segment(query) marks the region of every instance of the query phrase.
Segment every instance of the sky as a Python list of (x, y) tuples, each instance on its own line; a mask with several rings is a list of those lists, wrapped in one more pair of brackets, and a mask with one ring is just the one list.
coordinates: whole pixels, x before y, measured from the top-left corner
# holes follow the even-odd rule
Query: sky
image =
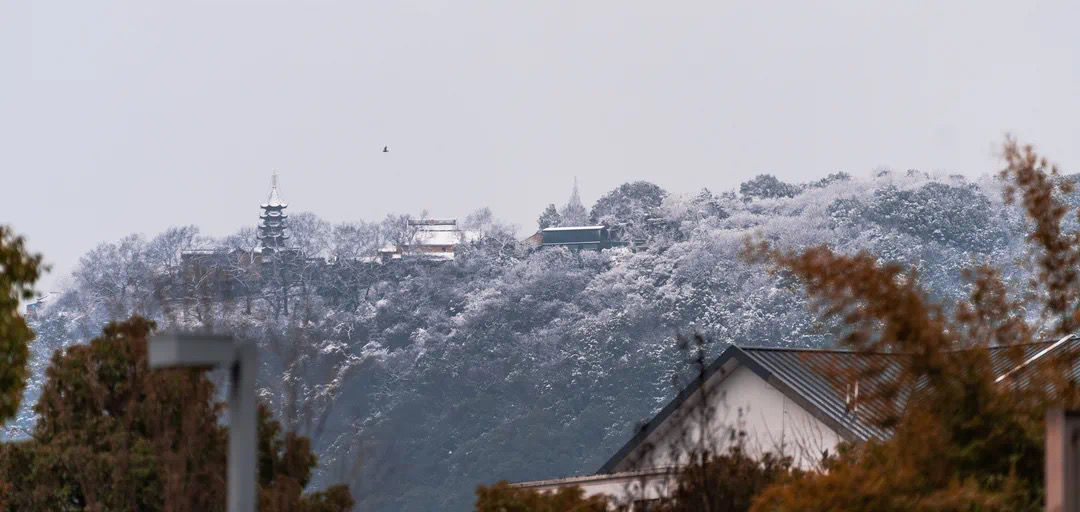
[(565, 202), (576, 176), (586, 205), (624, 181), (649, 180), (674, 193), (727, 190), (762, 172), (796, 183), (841, 170), (859, 176), (883, 167), (980, 176), (1000, 168), (997, 152), (1006, 132), (1032, 143), (1067, 170), (1080, 167), (1080, 39), (1075, 28), (1080, 2), (845, 2), (465, 1), (96, 0), (92, 2), (0, 0), (0, 224), (10, 224), (54, 266), (39, 288), (50, 290), (97, 244), (133, 233), (155, 234), (171, 226), (195, 224), (207, 235), (221, 236), (255, 223), (273, 171), (280, 171), (282, 194), (293, 212), (311, 211), (330, 221), (378, 220), (393, 212), (458, 218), (484, 205), (527, 235), (546, 204)]

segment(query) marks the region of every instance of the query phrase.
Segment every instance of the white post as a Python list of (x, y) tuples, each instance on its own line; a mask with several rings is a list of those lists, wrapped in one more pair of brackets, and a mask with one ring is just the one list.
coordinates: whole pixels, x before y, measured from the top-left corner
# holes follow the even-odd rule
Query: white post
[(1046, 420), (1045, 470), (1046, 512), (1080, 512), (1080, 412), (1055, 409), (1047, 411)]
[(256, 508), (256, 464), (257, 416), (255, 395), (256, 351), (252, 344), (247, 343), (236, 346), (236, 359), (231, 366), (231, 383), (229, 395), (230, 419), (228, 474), (228, 512), (254, 512)]
[(257, 419), (255, 387), (256, 359), (256, 347), (252, 343), (236, 344), (231, 336), (154, 336), (148, 346), (148, 363), (151, 368), (174, 367), (226, 367), (230, 373), (229, 405), (230, 421), (228, 464), (228, 494), (227, 503), (229, 512), (255, 512), (257, 507), (256, 478), (257, 456), (256, 450), (257, 432)]

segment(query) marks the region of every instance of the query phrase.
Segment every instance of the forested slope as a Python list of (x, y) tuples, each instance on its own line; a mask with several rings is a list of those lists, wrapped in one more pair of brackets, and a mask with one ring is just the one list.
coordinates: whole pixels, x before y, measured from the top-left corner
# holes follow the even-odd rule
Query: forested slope
[[(329, 224), (308, 213), (290, 217), (293, 241), (303, 253), (331, 263), (314, 265), (286, 287), (226, 297), (200, 293), (178, 300), (181, 252), (195, 248), (253, 249), (255, 241), (250, 228), (221, 240), (202, 238), (194, 227), (178, 228), (148, 239), (136, 235), (100, 246), (85, 256), (66, 289), (35, 322), (34, 375), (22, 415), (7, 435), (16, 435), (34, 420), (30, 411), (49, 353), (58, 347), (87, 340), (105, 321), (139, 312), (163, 326), (228, 331), (260, 343), (261, 393), (287, 425), (310, 437), (321, 462), (316, 483), (349, 482), (361, 510), (467, 510), (476, 483), (547, 478), (595, 471), (631, 434), (636, 423), (647, 418), (672, 398), (681, 358), (673, 343), (676, 330), (699, 330), (716, 342), (779, 346), (817, 346), (829, 344), (828, 328), (805, 313), (805, 297), (795, 282), (743, 262), (738, 255), (748, 235), (792, 248), (824, 243), (843, 251), (865, 250), (916, 267), (936, 296), (960, 296), (968, 290), (960, 270), (982, 260), (1010, 270), (1009, 279), (1023, 279), (1019, 213), (1001, 202), (999, 184), (990, 177), (974, 182), (910, 172), (879, 172), (861, 179), (839, 174), (808, 184), (789, 184), (761, 175), (735, 191), (677, 196), (641, 182), (620, 187), (597, 201), (588, 220), (612, 225), (619, 236), (648, 241), (648, 249), (574, 253), (563, 249), (527, 250), (483, 208), (463, 223), (485, 234), (450, 262), (379, 265), (361, 259), (400, 235), (401, 216), (378, 223)], [(582, 217), (580, 207), (545, 209), (540, 223), (558, 225), (562, 214)], [(280, 293), (288, 294), (288, 313), (275, 304)]]

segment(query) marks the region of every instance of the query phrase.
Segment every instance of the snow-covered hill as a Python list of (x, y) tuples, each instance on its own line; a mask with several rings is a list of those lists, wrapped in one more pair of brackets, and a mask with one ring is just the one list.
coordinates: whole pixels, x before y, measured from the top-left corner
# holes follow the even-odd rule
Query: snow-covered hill
[[(474, 217), (487, 237), (459, 250), (456, 260), (438, 264), (376, 265), (353, 259), (383, 244), (398, 217), (379, 224), (330, 225), (309, 214), (293, 215), (293, 240), (307, 252), (336, 261), (289, 285), (289, 313), (272, 308), (280, 289), (263, 291), (252, 297), (167, 299), (161, 275), (176, 277), (179, 251), (198, 246), (243, 248), (252, 244), (250, 229), (224, 240), (202, 240), (193, 228), (174, 229), (148, 241), (136, 236), (103, 245), (83, 258), (70, 287), (35, 323), (34, 373), (23, 412), (7, 434), (18, 435), (33, 424), (30, 409), (52, 350), (88, 339), (106, 320), (136, 312), (156, 319), (161, 327), (207, 328), (257, 340), (262, 348), (261, 393), (287, 424), (311, 438), (320, 459), (315, 485), (349, 482), (361, 510), (467, 510), (476, 484), (553, 477), (593, 471), (630, 436), (636, 423), (648, 418), (672, 397), (684, 366), (673, 339), (677, 331), (699, 330), (715, 342), (714, 351), (731, 342), (775, 346), (821, 346), (829, 343), (828, 328), (805, 312), (806, 299), (797, 283), (739, 259), (746, 237), (757, 236), (787, 248), (826, 244), (845, 252), (864, 250), (914, 267), (936, 298), (960, 298), (969, 290), (961, 271), (978, 262), (994, 263), (1016, 282), (1024, 278), (1022, 216), (1000, 200), (1000, 185), (991, 177), (972, 183), (960, 177), (930, 177), (920, 172), (880, 172), (864, 179), (835, 174), (811, 185), (784, 184), (767, 175), (745, 183), (738, 192), (665, 197), (652, 189), (625, 187), (621, 196), (609, 196), (594, 216), (649, 240), (649, 249), (575, 253), (559, 249), (527, 252), (485, 214)], [(647, 190), (649, 197), (634, 199), (635, 190)]]

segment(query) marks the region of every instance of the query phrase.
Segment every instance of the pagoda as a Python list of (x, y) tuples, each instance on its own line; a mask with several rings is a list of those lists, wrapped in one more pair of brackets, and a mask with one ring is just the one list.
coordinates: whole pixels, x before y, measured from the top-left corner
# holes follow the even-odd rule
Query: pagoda
[(260, 242), (260, 252), (271, 254), (284, 248), (288, 235), (285, 231), (287, 216), (284, 211), (287, 206), (280, 198), (278, 187), (278, 176), (276, 172), (272, 175), (272, 185), (267, 202), (260, 205), (262, 210), (257, 236)]

